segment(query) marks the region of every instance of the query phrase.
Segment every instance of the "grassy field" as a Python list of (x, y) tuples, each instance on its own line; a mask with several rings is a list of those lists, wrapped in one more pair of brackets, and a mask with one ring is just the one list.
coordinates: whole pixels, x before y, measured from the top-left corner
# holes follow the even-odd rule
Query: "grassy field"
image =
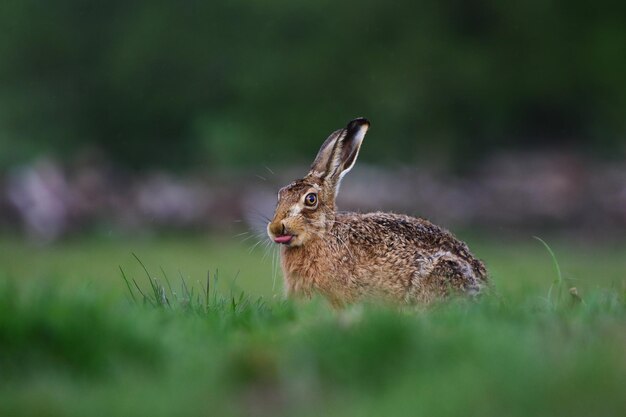
[[(338, 313), (329, 309), (323, 300), (295, 303), (283, 301), (280, 275), (274, 267), (273, 256), (243, 237), (85, 238), (43, 247), (10, 238), (0, 239), (0, 416), (108, 415), (311, 415), (394, 415), (455, 416), (460, 415), (555, 416), (624, 415), (626, 408), (626, 242), (595, 245), (544, 237), (554, 251), (563, 275), (561, 285), (550, 255), (538, 240), (469, 239), (472, 249), (488, 264), (495, 290), (478, 302), (455, 300), (426, 309), (397, 309), (360, 305)], [(134, 252), (166, 292), (154, 291)], [(124, 271), (134, 292), (132, 296), (118, 268)], [(570, 287), (576, 287), (579, 299), (569, 294)], [(209, 270), (211, 283), (207, 296), (206, 283)], [(149, 300), (145, 302), (133, 278)]]

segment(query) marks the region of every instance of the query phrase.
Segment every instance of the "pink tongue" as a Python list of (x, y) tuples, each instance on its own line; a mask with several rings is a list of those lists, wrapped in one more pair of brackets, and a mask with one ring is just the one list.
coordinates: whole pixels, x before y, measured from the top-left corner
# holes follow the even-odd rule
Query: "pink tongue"
[(274, 241), (277, 243), (288, 243), (292, 238), (292, 236), (290, 235), (282, 235), (284, 236), (279, 236), (275, 237)]

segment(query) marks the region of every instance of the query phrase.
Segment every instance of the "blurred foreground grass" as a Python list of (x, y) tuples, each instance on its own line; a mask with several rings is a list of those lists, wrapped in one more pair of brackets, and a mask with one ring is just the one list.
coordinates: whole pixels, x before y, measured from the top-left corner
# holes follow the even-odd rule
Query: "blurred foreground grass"
[[(560, 300), (548, 290), (556, 277), (548, 252), (533, 238), (521, 241), (474, 240), (469, 244), (486, 263), (493, 277), (495, 292), (477, 302), (457, 300), (424, 310), (400, 311), (373, 306), (357, 306), (340, 313), (332, 312), (322, 300), (295, 304), (281, 300), (280, 273), (273, 288), (272, 256), (238, 238), (173, 237), (154, 239), (83, 239), (40, 248), (8, 237), (0, 242), (0, 415), (394, 415), (454, 416), (461, 414), (486, 415), (620, 415), (626, 407), (623, 389), (626, 383), (626, 244), (580, 245), (564, 240), (546, 238), (557, 255), (566, 282)], [(164, 284), (163, 273), (167, 274), (177, 295), (168, 309), (133, 304), (117, 265), (147, 293), (151, 289), (143, 270), (130, 253), (136, 253), (154, 277)], [(213, 286), (207, 302), (201, 290), (209, 270), (219, 269), (218, 293)], [(178, 271), (193, 286), (199, 301), (186, 301)], [(583, 301), (578, 303), (566, 290), (575, 285)]]

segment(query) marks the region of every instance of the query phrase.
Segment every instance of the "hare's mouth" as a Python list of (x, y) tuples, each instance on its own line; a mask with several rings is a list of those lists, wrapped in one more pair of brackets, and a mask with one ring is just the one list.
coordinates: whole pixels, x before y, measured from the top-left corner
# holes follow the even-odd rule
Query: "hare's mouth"
[(293, 235), (280, 235), (282, 236), (277, 236), (274, 238), (274, 242), (276, 243), (283, 244), (289, 244), (294, 237)]

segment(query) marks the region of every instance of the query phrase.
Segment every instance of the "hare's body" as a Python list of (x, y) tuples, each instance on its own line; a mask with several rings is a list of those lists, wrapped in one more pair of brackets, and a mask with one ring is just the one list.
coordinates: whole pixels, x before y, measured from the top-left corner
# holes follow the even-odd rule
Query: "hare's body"
[(484, 265), (471, 254), (466, 245), (447, 231), (423, 219), (387, 213), (338, 213), (335, 209), (335, 198), (342, 176), (353, 167), (369, 124), (365, 119), (355, 119), (346, 128), (334, 132), (323, 144), (307, 176), (281, 189), (274, 219), (268, 225), (268, 234), (276, 242), (284, 245), (281, 249), (281, 262), (288, 295), (309, 297), (314, 293), (321, 293), (337, 306), (363, 299), (379, 299), (405, 303), (425, 303), (453, 292), (476, 294), (486, 285), (487, 277)]
[(324, 295), (335, 305), (367, 298), (409, 303), (425, 303), (454, 291), (478, 294), (486, 281), (486, 271), (482, 263), (473, 257), (465, 244), (446, 231), (425, 220), (402, 215), (383, 213), (358, 214), (354, 213), (338, 213), (330, 228), (304, 245), (295, 247), (282, 247), (282, 266), (288, 293), (297, 296), (310, 296), (316, 292)]

